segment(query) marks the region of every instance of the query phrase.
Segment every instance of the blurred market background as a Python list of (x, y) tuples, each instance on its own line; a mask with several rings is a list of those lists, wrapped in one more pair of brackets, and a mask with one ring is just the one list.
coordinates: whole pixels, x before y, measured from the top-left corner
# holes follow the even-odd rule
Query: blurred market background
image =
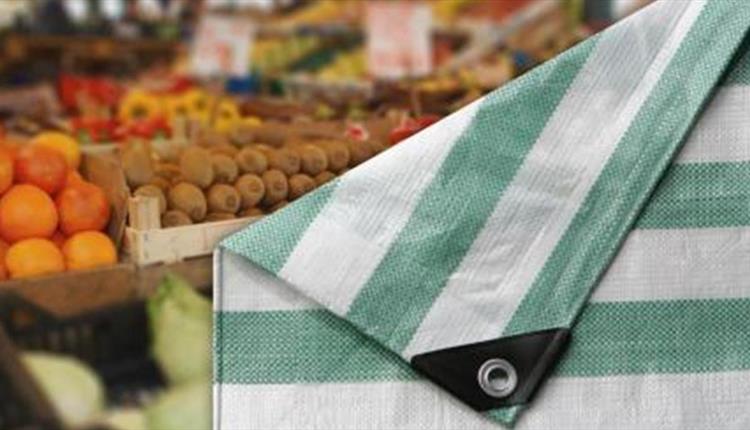
[(210, 427), (212, 249), (221, 238), (284, 207), (559, 53), (647, 4), (649, 0), (0, 0), (0, 429), (201, 429)]

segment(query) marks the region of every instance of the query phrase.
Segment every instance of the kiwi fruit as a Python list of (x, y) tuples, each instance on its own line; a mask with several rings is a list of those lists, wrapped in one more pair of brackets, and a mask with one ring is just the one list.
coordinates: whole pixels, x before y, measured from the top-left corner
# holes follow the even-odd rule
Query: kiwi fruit
[(279, 149), (269, 152), (268, 157), (268, 165), (270, 169), (275, 169), (279, 170), (289, 177), (299, 172), (301, 167), (301, 162), (300, 155), (296, 152), (288, 148), (279, 148)]
[(234, 185), (241, 198), (241, 207), (244, 209), (252, 208), (261, 202), (265, 194), (265, 183), (259, 176), (252, 174), (246, 174), (238, 178)]
[(159, 163), (154, 167), (154, 172), (156, 176), (169, 180), (179, 175), (180, 175), (180, 169), (178, 165), (170, 163)]
[(312, 177), (304, 174), (297, 174), (290, 177), (288, 181), (289, 188), (288, 195), (288, 200), (292, 201), (315, 189), (316, 184)]
[(328, 168), (328, 160), (325, 151), (315, 145), (301, 145), (297, 149), (301, 162), (301, 172), (313, 176), (314, 176), (324, 171)]
[(288, 205), (290, 203), (286, 200), (281, 200), (270, 206), (268, 210), (269, 213), (272, 213), (281, 209)]
[(253, 131), (253, 140), (257, 142), (264, 142), (271, 146), (276, 147), (282, 146), (287, 138), (286, 126), (283, 124), (276, 124), (272, 125), (267, 123), (262, 127), (256, 127)]
[(207, 203), (203, 193), (198, 187), (190, 183), (185, 182), (181, 182), (170, 189), (168, 193), (168, 207), (171, 209), (176, 209), (181, 211), (188, 215), (193, 222), (200, 222), (205, 218), (207, 211)]
[(276, 148), (264, 143), (256, 143), (252, 145), (252, 148), (257, 150), (261, 152), (268, 157), (268, 155), (276, 149)]
[(153, 162), (151, 158), (150, 150), (145, 142), (135, 141), (130, 143), (122, 153), (122, 162), (124, 171), (128, 185), (133, 189), (148, 184), (154, 175), (154, 169)]
[(169, 210), (164, 213), (161, 218), (161, 223), (163, 228), (182, 226), (187, 225), (191, 225), (192, 221), (190, 217), (182, 211), (178, 210)]
[(137, 196), (156, 197), (159, 201), (159, 214), (165, 214), (167, 207), (167, 202), (164, 193), (162, 189), (155, 185), (148, 184), (140, 187), (135, 190), (134, 195)]
[(230, 156), (223, 154), (211, 154), (211, 162), (214, 172), (214, 181), (217, 183), (231, 184), (237, 179), (239, 169), (234, 160)]
[(227, 220), (236, 219), (236, 215), (234, 213), (224, 212), (211, 212), (206, 215), (205, 222), (223, 221)]
[(383, 142), (380, 141), (375, 139), (370, 139), (364, 142), (364, 143), (368, 145), (370, 148), (372, 156), (374, 156), (382, 152), (386, 149), (386, 147)]
[(314, 177), (317, 186), (320, 186), (326, 183), (335, 178), (335, 174), (329, 171), (323, 171)]
[(209, 148), (209, 151), (213, 154), (221, 154), (226, 155), (232, 158), (236, 156), (239, 151), (239, 149), (233, 145), (229, 144), (220, 144)]
[(351, 155), (347, 146), (341, 142), (333, 141), (325, 141), (318, 144), (318, 145), (326, 154), (328, 162), (328, 169), (333, 172), (337, 172), (347, 167), (350, 161)]
[(243, 124), (238, 124), (230, 133), (229, 137), (233, 143), (242, 146), (251, 144), (253, 140), (255, 135), (254, 131), (256, 127)]
[(266, 171), (268, 167), (268, 161), (266, 156), (259, 150), (252, 148), (244, 148), (238, 152), (235, 157), (235, 161), (242, 173), (249, 173), (259, 175)]
[(153, 185), (161, 189), (163, 193), (164, 192), (167, 192), (171, 184), (170, 181), (162, 177), (158, 176), (154, 176), (151, 180), (148, 185)]
[(253, 207), (242, 210), (239, 214), (238, 217), (256, 217), (264, 215), (264, 213), (262, 209), (257, 207)]
[(354, 167), (366, 161), (374, 155), (372, 150), (369, 145), (365, 142), (357, 141), (347, 141), (346, 144), (349, 150), (351, 157), (349, 163), (349, 167)]
[(206, 149), (195, 146), (184, 150), (180, 158), (180, 174), (185, 180), (201, 188), (206, 188), (210, 186), (214, 179), (214, 172), (211, 161), (210, 154)]
[(288, 184), (286, 176), (280, 170), (272, 169), (263, 173), (262, 177), (265, 187), (265, 193), (262, 203), (268, 207), (288, 198)]
[(238, 192), (233, 186), (225, 184), (215, 184), (208, 190), (207, 195), (208, 210), (211, 212), (223, 212), (235, 214), (239, 210), (241, 202), (240, 194)]
[(209, 128), (204, 128), (206, 129), (201, 130), (196, 140), (198, 145), (206, 148), (210, 147), (214, 147), (229, 144), (228, 140), (225, 136), (220, 133)]

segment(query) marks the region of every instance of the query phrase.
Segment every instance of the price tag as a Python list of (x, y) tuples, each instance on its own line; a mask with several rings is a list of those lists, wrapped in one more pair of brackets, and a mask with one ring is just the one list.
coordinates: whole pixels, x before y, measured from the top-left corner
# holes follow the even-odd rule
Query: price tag
[(427, 75), (432, 71), (433, 65), (432, 57), (433, 53), (431, 32), (432, 22), (432, 8), (425, 2), (399, 1), (367, 2), (367, 60), (370, 74), (378, 78), (395, 79), (406, 77)]
[(250, 67), (250, 53), (255, 32), (255, 24), (247, 18), (212, 15), (207, 15), (200, 22), (191, 53), (190, 67), (193, 74), (202, 78), (221, 77), (239, 77), (249, 75)]

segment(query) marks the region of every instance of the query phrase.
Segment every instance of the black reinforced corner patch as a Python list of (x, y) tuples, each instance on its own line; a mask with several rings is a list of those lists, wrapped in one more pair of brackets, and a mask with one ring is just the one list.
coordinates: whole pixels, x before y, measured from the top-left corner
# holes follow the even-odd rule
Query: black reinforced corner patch
[(434, 351), (417, 355), (412, 358), (411, 363), (413, 368), (479, 412), (502, 407), (524, 404), (531, 400), (541, 383), (557, 363), (568, 343), (570, 329), (560, 328), (513, 336)]

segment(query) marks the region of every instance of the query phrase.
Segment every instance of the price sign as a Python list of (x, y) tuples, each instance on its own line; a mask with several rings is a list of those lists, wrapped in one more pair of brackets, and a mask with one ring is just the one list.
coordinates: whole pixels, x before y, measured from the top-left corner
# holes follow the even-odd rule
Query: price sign
[(401, 1), (367, 2), (367, 57), (369, 72), (375, 77), (391, 79), (429, 74), (432, 70), (432, 39), (431, 35), (432, 19), (432, 8), (425, 2)]
[(243, 76), (248, 75), (250, 68), (250, 55), (255, 27), (252, 21), (246, 18), (211, 15), (207, 15), (200, 22), (191, 53), (190, 67), (193, 74), (200, 77), (208, 78), (212, 77)]

